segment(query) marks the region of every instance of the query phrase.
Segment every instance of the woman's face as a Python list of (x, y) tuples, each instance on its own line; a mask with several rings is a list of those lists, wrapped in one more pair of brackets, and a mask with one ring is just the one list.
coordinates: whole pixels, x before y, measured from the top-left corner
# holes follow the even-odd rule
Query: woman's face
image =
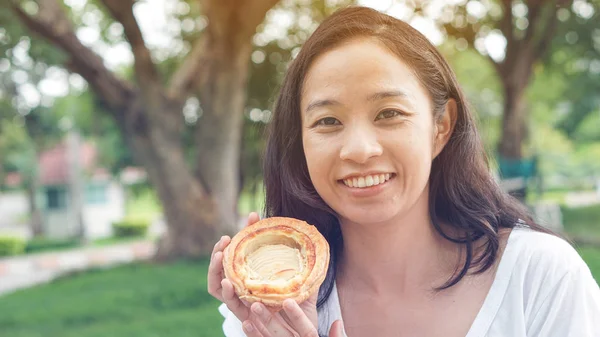
[(432, 160), (439, 152), (438, 133), (447, 133), (445, 122), (434, 124), (429, 95), (404, 62), (378, 42), (371, 39), (360, 39), (350, 41), (319, 56), (312, 64), (305, 80), (301, 100), (302, 138), (309, 174), (316, 190), (322, 198), (342, 219), (362, 224), (385, 222), (403, 216), (420, 200), (426, 202), (428, 181)]

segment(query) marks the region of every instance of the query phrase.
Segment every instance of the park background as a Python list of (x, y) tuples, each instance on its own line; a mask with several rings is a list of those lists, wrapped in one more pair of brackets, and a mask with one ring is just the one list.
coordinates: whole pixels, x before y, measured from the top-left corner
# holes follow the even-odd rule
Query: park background
[(207, 256), (220, 235), (236, 233), (250, 211), (261, 211), (263, 197), (261, 163), (265, 131), (284, 71), (319, 22), (339, 8), (355, 4), (366, 5), (404, 20), (427, 36), (449, 60), (475, 112), (495, 176), (503, 187), (529, 206), (537, 220), (569, 237), (600, 281), (600, 20), (600, 0), (453, 0), (449, 1), (333, 0), (1, 0), (0, 9), (0, 336), (15, 337), (51, 336), (222, 336), (218, 303), (206, 291)]

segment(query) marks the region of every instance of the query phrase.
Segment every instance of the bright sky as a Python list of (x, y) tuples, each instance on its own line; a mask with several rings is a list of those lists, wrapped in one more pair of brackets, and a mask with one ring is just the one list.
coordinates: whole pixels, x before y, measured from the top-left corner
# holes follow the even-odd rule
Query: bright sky
[[(186, 14), (189, 10), (189, 6), (176, 0), (139, 0), (134, 7), (134, 12), (146, 41), (155, 59), (162, 60), (173, 54), (178, 54), (189, 49), (178, 37), (182, 30), (192, 30), (197, 27), (203, 28), (207, 22), (202, 18), (180, 22), (173, 17), (175, 13)], [(114, 37), (115, 43), (109, 45), (100, 40), (97, 25), (102, 15), (96, 11), (82, 11), (87, 0), (66, 0), (65, 3), (82, 16), (82, 20), (85, 25), (77, 30), (77, 35), (85, 45), (90, 47), (104, 58), (107, 67), (114, 70), (120, 67), (130, 65), (134, 60), (128, 44), (120, 39), (122, 32), (122, 25), (115, 23), (109, 29), (109, 35)], [(49, 97), (66, 96), (70, 89), (77, 91), (85, 88), (85, 81), (77, 75), (70, 75), (62, 69), (53, 68), (37, 87), (29, 83), (26, 74), (16, 74), (13, 78), (20, 86), (21, 95), (25, 98), (25, 106), (34, 106), (38, 104), (53, 104)], [(462, 3), (466, 0), (434, 0), (425, 13), (425, 17), (415, 17), (409, 23), (425, 35), (435, 44), (440, 44), (445, 36), (434, 25), (434, 19), (443, 14), (441, 10), (445, 3)], [(272, 10), (267, 17), (267, 24), (263, 33), (255, 36), (254, 43), (261, 45), (273, 39), (285, 39), (286, 26), (291, 23), (292, 13)], [(358, 0), (359, 4), (376, 9), (405, 20), (411, 15), (410, 11), (402, 2), (390, 0)], [(499, 33), (490, 32), (486, 38), (478, 42), (476, 46), (479, 50), (487, 52), (495, 59), (503, 59), (505, 40)], [(478, 2), (471, 2), (466, 9), (477, 18), (485, 14), (486, 8)], [(29, 62), (25, 53), (16, 48), (15, 53), (22, 63)], [(309, 18), (303, 21), (310, 27)], [(28, 47), (24, 43), (22, 51)]]

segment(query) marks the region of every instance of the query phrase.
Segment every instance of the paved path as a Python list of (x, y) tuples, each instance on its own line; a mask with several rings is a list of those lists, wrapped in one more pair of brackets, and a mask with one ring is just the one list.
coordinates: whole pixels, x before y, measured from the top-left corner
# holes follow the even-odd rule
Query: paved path
[(156, 247), (153, 241), (144, 240), (99, 247), (90, 247), (64, 251), (36, 254), (5, 258), (0, 258), (0, 296), (19, 289), (47, 282), (59, 276), (69, 272), (97, 267), (107, 267), (135, 261), (147, 260), (154, 255)]

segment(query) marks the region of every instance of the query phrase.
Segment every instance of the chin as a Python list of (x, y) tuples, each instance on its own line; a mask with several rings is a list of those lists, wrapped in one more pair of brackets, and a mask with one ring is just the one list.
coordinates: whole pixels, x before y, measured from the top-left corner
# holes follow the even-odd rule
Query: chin
[(352, 209), (346, 206), (338, 213), (342, 219), (349, 222), (363, 225), (378, 224), (389, 222), (397, 218), (401, 211), (396, 208), (399, 206), (393, 207), (370, 207), (366, 208), (360, 207), (355, 207)]

